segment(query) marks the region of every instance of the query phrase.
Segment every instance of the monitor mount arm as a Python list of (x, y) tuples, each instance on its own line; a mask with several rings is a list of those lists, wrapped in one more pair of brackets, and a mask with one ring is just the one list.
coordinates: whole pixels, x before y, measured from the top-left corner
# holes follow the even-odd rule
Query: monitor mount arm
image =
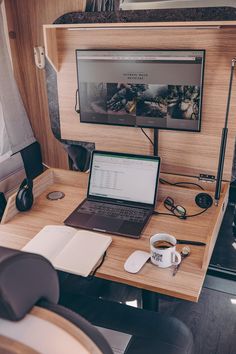
[(159, 131), (158, 128), (154, 128), (154, 137), (153, 150), (153, 154), (154, 156), (158, 156), (158, 135)]
[(221, 186), (223, 173), (225, 154), (228, 131), (228, 119), (230, 106), (231, 96), (233, 77), (235, 64), (236, 62), (236, 58), (233, 58), (231, 62), (231, 72), (229, 85), (229, 89), (227, 102), (226, 113), (224, 128), (222, 129), (221, 142), (220, 152), (219, 156), (218, 167), (216, 183), (215, 194), (215, 198), (214, 196), (215, 201), (215, 205), (218, 205), (218, 202), (220, 198)]

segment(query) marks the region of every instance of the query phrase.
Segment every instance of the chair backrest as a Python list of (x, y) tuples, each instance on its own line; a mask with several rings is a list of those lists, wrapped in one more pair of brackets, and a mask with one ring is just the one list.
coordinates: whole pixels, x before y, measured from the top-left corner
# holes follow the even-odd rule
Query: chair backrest
[(51, 263), (44, 258), (38, 255), (25, 252), (17, 251), (6, 248), (0, 247), (0, 354), (21, 353), (29, 354), (33, 353), (58, 354), (70, 353), (71, 354), (113, 354), (112, 350), (107, 342), (100, 332), (86, 320), (76, 313), (57, 304), (59, 296), (59, 286), (57, 274)]
[(103, 354), (103, 352), (89, 336), (82, 330), (67, 319), (47, 309), (36, 306), (21, 320), (16, 322), (9, 321), (4, 319), (0, 319), (0, 354), (4, 350), (8, 353), (18, 353), (19, 349), (21, 349), (21, 353), (30, 353), (61, 354), (67, 353), (74, 354)]

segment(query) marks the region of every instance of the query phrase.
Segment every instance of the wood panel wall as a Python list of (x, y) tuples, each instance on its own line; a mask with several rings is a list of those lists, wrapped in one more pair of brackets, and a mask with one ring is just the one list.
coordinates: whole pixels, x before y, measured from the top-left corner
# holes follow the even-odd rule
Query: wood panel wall
[(67, 156), (60, 143), (56, 140), (51, 131), (48, 109), (44, 70), (40, 70), (35, 66), (33, 50), (34, 46), (44, 46), (43, 39), (43, 24), (53, 23), (54, 20), (65, 13), (73, 11), (84, 11), (86, 0), (5, 0), (8, 25), (10, 36), (10, 44), (12, 52), (14, 70), (19, 89), (31, 123), (34, 133), (42, 148), (43, 160), (47, 165), (62, 168), (68, 168)]
[[(142, 28), (151, 24), (133, 25), (135, 29), (127, 29), (133, 24), (120, 24), (106, 25), (77, 25), (78, 29), (72, 31), (62, 26), (48, 31), (49, 50), (55, 59), (55, 64), (58, 68), (58, 85), (61, 129), (64, 139), (91, 141), (96, 143), (96, 147), (100, 149), (138, 153), (152, 153), (152, 146), (138, 128), (112, 126), (80, 123), (78, 114), (74, 112), (75, 92), (77, 85), (75, 55), (75, 48), (88, 49), (179, 49), (206, 49), (206, 55), (201, 133), (168, 131), (160, 130), (159, 137), (159, 150), (162, 161), (162, 172), (192, 175), (203, 173), (216, 175), (221, 137), (221, 133), (224, 123), (232, 58), (235, 56), (236, 40), (236, 27), (219, 27), (195, 29), (188, 28), (157, 28), (152, 28)], [(236, 82), (234, 78), (229, 122), (229, 130), (224, 173), (224, 178), (230, 180), (236, 130), (235, 118), (236, 114)], [(147, 129), (148, 134), (152, 137), (152, 131)], [(57, 48), (57, 54), (53, 53), (53, 49)]]
[[(148, 153), (152, 153), (152, 148), (139, 129), (131, 128), (100, 126), (94, 126), (90, 128), (79, 123), (78, 115), (74, 114), (74, 90), (76, 86), (76, 79), (74, 57), (74, 49), (79, 47), (84, 48), (182, 48), (205, 48), (207, 52), (206, 69), (203, 108), (203, 122), (201, 136), (197, 133), (167, 132), (161, 130), (159, 142), (160, 150), (166, 172), (196, 174), (200, 172), (216, 173), (221, 131), (224, 121), (230, 69), (230, 61), (235, 56), (236, 38), (236, 28), (229, 28), (198, 30), (184, 30), (172, 29), (146, 32), (140, 29), (134, 31), (100, 30), (96, 32), (84, 31), (78, 42), (78, 32), (63, 31), (58, 33), (59, 55), (58, 59), (63, 66), (60, 70), (58, 78), (60, 84), (68, 73), (71, 80), (67, 91), (66, 84), (60, 85), (59, 92), (61, 96), (65, 94), (65, 105), (61, 112), (62, 137), (84, 141), (95, 141), (98, 148)], [(84, 10), (86, 0), (5, 0), (10, 37), (10, 42), (16, 79), (36, 137), (41, 144), (44, 162), (51, 166), (67, 168), (67, 156), (60, 144), (52, 134), (49, 120), (44, 71), (37, 68), (34, 63), (33, 46), (44, 45), (42, 25), (51, 23), (58, 17), (67, 12)], [(230, 134), (227, 148), (224, 177), (230, 179), (236, 127), (233, 120), (236, 113), (235, 82), (234, 84), (229, 125)], [(66, 37), (74, 33), (72, 43)], [(152, 131), (147, 130), (148, 134), (152, 135)]]

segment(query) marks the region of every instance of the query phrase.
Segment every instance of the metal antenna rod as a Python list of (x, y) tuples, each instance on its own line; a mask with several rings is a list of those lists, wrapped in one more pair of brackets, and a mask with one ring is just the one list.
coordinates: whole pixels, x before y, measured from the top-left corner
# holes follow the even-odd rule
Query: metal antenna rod
[(215, 205), (218, 205), (218, 202), (220, 198), (221, 186), (223, 173), (225, 154), (227, 140), (228, 128), (228, 119), (230, 106), (231, 96), (233, 77), (234, 69), (236, 61), (236, 58), (233, 58), (231, 62), (231, 73), (230, 77), (229, 88), (227, 104), (225, 122), (224, 128), (222, 130), (221, 140), (221, 144), (219, 158), (217, 175), (215, 193), (214, 201), (215, 199)]

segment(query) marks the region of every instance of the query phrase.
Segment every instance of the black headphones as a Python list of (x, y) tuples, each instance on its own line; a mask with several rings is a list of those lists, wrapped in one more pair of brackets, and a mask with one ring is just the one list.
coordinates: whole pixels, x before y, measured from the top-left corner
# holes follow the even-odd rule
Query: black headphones
[(30, 209), (32, 207), (34, 199), (33, 196), (33, 181), (30, 179), (24, 179), (20, 186), (19, 190), (16, 196), (16, 208), (20, 211), (26, 211)]

